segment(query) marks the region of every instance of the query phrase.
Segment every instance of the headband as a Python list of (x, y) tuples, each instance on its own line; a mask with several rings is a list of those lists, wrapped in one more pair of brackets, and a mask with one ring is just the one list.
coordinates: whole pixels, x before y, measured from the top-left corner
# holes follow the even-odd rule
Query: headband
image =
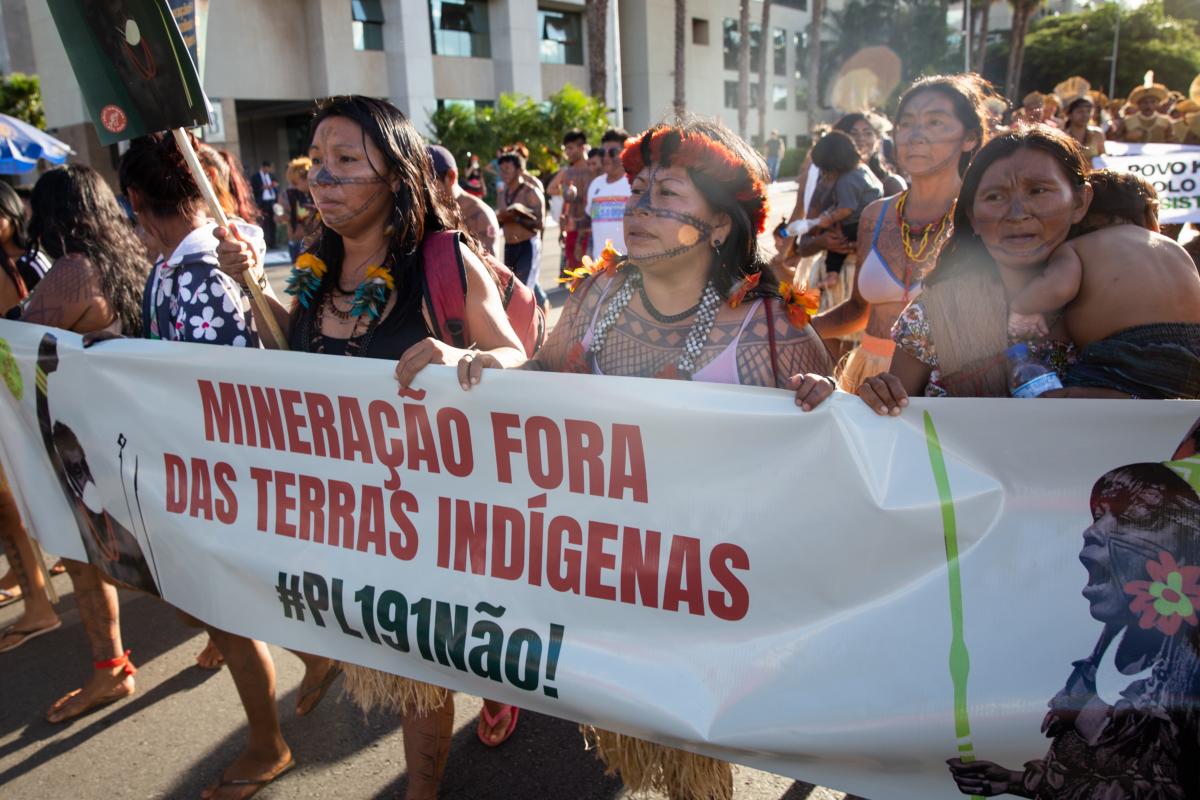
[(644, 151), (652, 164), (683, 167), (703, 174), (728, 187), (736, 201), (744, 206), (757, 233), (764, 232), (768, 212), (767, 191), (761, 179), (752, 172), (748, 164), (726, 146), (697, 131), (685, 131), (666, 126), (658, 126), (647, 131), (627, 145), (621, 156), (623, 165), (630, 181), (647, 166)]

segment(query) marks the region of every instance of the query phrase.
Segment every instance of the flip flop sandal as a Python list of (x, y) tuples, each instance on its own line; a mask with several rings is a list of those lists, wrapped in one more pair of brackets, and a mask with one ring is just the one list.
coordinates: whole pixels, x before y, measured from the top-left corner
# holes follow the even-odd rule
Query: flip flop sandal
[(318, 697), (307, 710), (302, 712), (297, 708), (297, 716), (305, 716), (313, 712), (321, 702), (327, 691), (337, 677), (342, 674), (343, 669), (340, 663), (335, 663), (327, 672), (319, 685), (310, 689), (302, 694), (297, 701), (297, 707), (304, 703), (305, 700), (314, 694)]
[(10, 605), (22, 599), (23, 593), (19, 590), (0, 589), (0, 608)]
[(254, 787), (250, 794), (244, 796), (242, 800), (246, 800), (256, 794), (265, 787), (288, 772), (295, 767), (295, 760), (290, 758), (287, 763), (272, 775), (261, 779), (226, 779), (223, 775), (217, 786), (216, 791), (228, 787)]
[(15, 635), (23, 637), (13, 643), (0, 647), (0, 653), (8, 652), (16, 649), (29, 641), (38, 637), (55, 631), (62, 627), (62, 621), (58, 620), (53, 625), (37, 629), (18, 629), (14, 626), (10, 626), (2, 631), (0, 631), (0, 638), (4, 638)]
[[(520, 708), (512, 705), (505, 705), (502, 710), (493, 716), (488, 711), (485, 704), (481, 709), (480, 719), (477, 729), (477, 736), (484, 745), (490, 747), (497, 747), (509, 739), (514, 732), (517, 724)], [(499, 740), (493, 741), (488, 739), (487, 732), (494, 729), (497, 722), (503, 714), (503, 709), (509, 709), (509, 723)]]

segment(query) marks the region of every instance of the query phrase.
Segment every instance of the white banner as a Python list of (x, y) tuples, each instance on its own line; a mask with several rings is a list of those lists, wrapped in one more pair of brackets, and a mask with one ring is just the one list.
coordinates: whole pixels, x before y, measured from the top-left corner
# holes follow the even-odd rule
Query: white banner
[(1154, 185), (1159, 197), (1159, 221), (1163, 224), (1180, 224), (1190, 222), (1200, 222), (1200, 146), (1189, 146), (1173, 144), (1138, 144), (1107, 141), (1105, 145), (1106, 154), (1093, 158), (1093, 167), (1099, 169), (1105, 168), (1137, 174)]
[(915, 400), (899, 419), (875, 417), (856, 398), (839, 395), (815, 413), (801, 414), (787, 392), (671, 381), (492, 371), (466, 394), (447, 367), (421, 372), (415, 394), (398, 396), (390, 362), (126, 340), (83, 350), (75, 334), (0, 321), (2, 454), (5, 467), (46, 550), (92, 561), (218, 627), (725, 758), (879, 800), (951, 798), (986, 790), (1052, 797), (1195, 797), (1199, 664), (1194, 647), (1200, 591), (1200, 498), (1184, 479), (1190, 461), (1167, 466), (1200, 413), (1193, 402)]

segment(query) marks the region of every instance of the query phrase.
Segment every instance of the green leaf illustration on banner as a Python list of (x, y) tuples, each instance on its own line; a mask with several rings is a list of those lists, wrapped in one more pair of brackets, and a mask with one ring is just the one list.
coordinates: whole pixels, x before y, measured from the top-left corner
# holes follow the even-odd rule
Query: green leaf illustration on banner
[(963, 607), (955, 509), (944, 457), (936, 429), (930, 413), (924, 412), (924, 424), (931, 467), (939, 497), (946, 553), (952, 635), (949, 659), (949, 666), (954, 689), (955, 732), (958, 743), (959, 756), (965, 764), (975, 760), (970, 728), (967, 694), (970, 659), (964, 636)]
[(16, 400), (20, 401), (23, 395), (23, 380), (17, 363), (12, 353), (9, 343), (5, 339), (0, 339), (0, 374), (3, 378), (5, 384)]
[(49, 0), (50, 9), (101, 143), (105, 145), (162, 130), (203, 126), (208, 123), (207, 107), (196, 70), (172, 12), (164, 0)]

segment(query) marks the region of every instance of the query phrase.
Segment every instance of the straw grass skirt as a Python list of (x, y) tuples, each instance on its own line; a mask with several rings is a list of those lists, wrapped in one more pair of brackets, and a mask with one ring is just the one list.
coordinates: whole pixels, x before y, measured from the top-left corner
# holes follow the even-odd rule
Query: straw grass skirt
[(364, 711), (378, 710), (396, 712), (403, 716), (426, 716), (440, 708), (449, 696), (451, 691), (441, 687), (353, 664), (344, 663), (345, 679), (345, 689), (353, 701)]
[(625, 735), (614, 733), (589, 726), (580, 726), (586, 744), (606, 766), (606, 774), (619, 774), (624, 784), (633, 792), (656, 791), (674, 798), (686, 798), (690, 800), (732, 800), (732, 769), (729, 763)]
[(866, 379), (887, 371), (890, 367), (891, 355), (887, 355), (877, 352), (872, 352), (860, 345), (849, 353), (838, 366), (837, 373), (838, 387), (843, 391), (854, 394)]

